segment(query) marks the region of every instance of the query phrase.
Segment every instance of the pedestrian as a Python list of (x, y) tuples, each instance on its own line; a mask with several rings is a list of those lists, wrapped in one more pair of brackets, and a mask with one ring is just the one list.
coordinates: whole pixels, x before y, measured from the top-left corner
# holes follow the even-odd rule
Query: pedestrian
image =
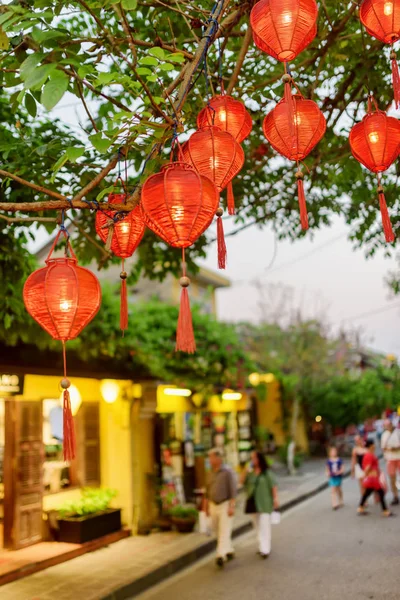
[(219, 448), (215, 448), (209, 451), (209, 458), (211, 470), (208, 475), (208, 479), (206, 489), (206, 498), (205, 507), (207, 515), (211, 517), (212, 525), (217, 537), (217, 554), (216, 563), (218, 567), (222, 568), (225, 562), (233, 559), (235, 555), (232, 543), (232, 536), (233, 518), (235, 510), (235, 503), (237, 490), (236, 479), (234, 473), (228, 466), (223, 464), (223, 453)]
[(364, 440), (358, 433), (354, 438), (354, 447), (352, 451), (351, 472), (351, 476), (356, 479), (359, 483), (361, 497), (364, 493), (363, 480), (365, 476), (362, 466), (363, 458), (367, 451)]
[(326, 473), (329, 478), (329, 485), (331, 489), (332, 505), (333, 510), (336, 510), (342, 506), (343, 506), (343, 493), (342, 489), (343, 467), (343, 460), (338, 455), (337, 447), (331, 447), (329, 451), (329, 457), (326, 464)]
[(358, 510), (358, 514), (362, 515), (365, 514), (365, 504), (370, 495), (376, 492), (379, 498), (381, 504), (383, 516), (388, 517), (392, 514), (387, 508), (385, 500), (385, 492), (380, 470), (378, 459), (375, 454), (375, 444), (373, 440), (367, 440), (366, 444), (367, 452), (363, 458), (362, 468), (365, 474), (365, 479), (363, 480), (364, 492), (362, 496)]
[(245, 486), (247, 494), (247, 498), (245, 512), (252, 515), (255, 529), (257, 534), (260, 555), (264, 560), (269, 557), (271, 550), (271, 513), (279, 508), (277, 488), (275, 479), (269, 469), (267, 461), (262, 453), (253, 451), (250, 468), (245, 469), (241, 477), (241, 481)]
[(381, 447), (386, 461), (387, 473), (390, 480), (393, 497), (392, 505), (399, 505), (399, 499), (396, 481), (397, 474), (400, 470), (400, 431), (396, 429), (390, 419), (386, 419), (384, 423), (385, 430), (381, 438)]

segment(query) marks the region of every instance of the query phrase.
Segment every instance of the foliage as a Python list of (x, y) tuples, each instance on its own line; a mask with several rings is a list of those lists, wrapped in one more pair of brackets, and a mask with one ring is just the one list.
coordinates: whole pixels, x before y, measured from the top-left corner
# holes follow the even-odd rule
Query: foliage
[[(278, 457), (282, 464), (287, 465), (288, 452), (289, 442), (288, 442), (284, 445), (279, 447), (278, 450)], [(296, 469), (300, 468), (304, 461), (304, 453), (300, 452), (295, 452), (295, 454), (293, 462), (294, 466)]]
[[(89, 183), (120, 147), (129, 146), (129, 188), (130, 192), (165, 160), (178, 109), (183, 140), (192, 127), (210, 89), (220, 91), (218, 43), (211, 44), (208, 55), (209, 85), (195, 72), (185, 89), (180, 84), (193, 61), (213, 4), (208, 0), (171, 2), (124, 0), (118, 4), (108, 0), (14, 0), (0, 7), (0, 21), (2, 45), (0, 74), (1, 162), (5, 170), (72, 197)], [(302, 92), (319, 103), (328, 121), (328, 133), (306, 161), (310, 174), (306, 179), (311, 228), (317, 228), (330, 223), (333, 215), (341, 214), (352, 227), (352, 238), (372, 254), (385, 243), (377, 214), (376, 179), (351, 158), (347, 136), (352, 124), (362, 116), (367, 92), (372, 89), (385, 109), (392, 100), (389, 51), (361, 30), (356, 3), (328, 0), (320, 6), (318, 36), (290, 67)], [(255, 48), (253, 42), (246, 51), (246, 33), (251, 2), (227, 3), (220, 30), (224, 87), (233, 86), (233, 94), (244, 100), (254, 119), (253, 131), (244, 144), (247, 164), (235, 181), (235, 194), (241, 209), (235, 218), (238, 228), (272, 223), (279, 238), (300, 236), (293, 164), (275, 157), (262, 135), (261, 120), (283, 94), (282, 66)], [(180, 268), (176, 254), (153, 235), (146, 235), (132, 276), (163, 277), (167, 271)], [(105, 259), (91, 240), (94, 235), (93, 214), (70, 212), (79, 225), (78, 255), (84, 261)], [(7, 202), (43, 200), (43, 195), (3, 177), (2, 199)], [(399, 172), (394, 166), (384, 181), (395, 228), (400, 222), (399, 204), (395, 191)], [(115, 171), (85, 196), (88, 201), (101, 200), (115, 181)], [(80, 124), (68, 125), (68, 110), (58, 111), (60, 101), (67, 99), (78, 112)], [(209, 239), (203, 236), (189, 253), (189, 261), (203, 255)], [(237, 82), (234, 70), (242, 55), (245, 59)], [(18, 245), (13, 256), (21, 263), (24, 249)], [(15, 225), (6, 227), (7, 236), (15, 236)], [(146, 160), (155, 148), (162, 153)], [(49, 230), (55, 224), (44, 223)]]
[(97, 514), (107, 511), (110, 507), (112, 500), (116, 497), (117, 493), (115, 490), (109, 489), (86, 488), (81, 491), (81, 496), (79, 500), (66, 503), (59, 508), (58, 511), (60, 518), (74, 518)]
[(173, 507), (169, 510), (169, 516), (181, 519), (193, 520), (197, 519), (198, 514), (198, 510), (191, 506), (178, 505)]

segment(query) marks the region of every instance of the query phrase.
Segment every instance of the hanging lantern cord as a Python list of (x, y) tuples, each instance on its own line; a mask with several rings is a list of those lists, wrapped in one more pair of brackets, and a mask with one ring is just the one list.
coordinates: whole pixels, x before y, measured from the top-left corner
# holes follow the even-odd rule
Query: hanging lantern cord
[(392, 77), (394, 94), (394, 98), (396, 109), (400, 108), (400, 76), (396, 53), (392, 44), (390, 56), (392, 69)]
[(294, 112), (294, 105), (292, 93), (292, 87), (293, 79), (290, 73), (289, 66), (284, 62), (285, 73), (282, 78), (284, 85), (284, 97), (288, 108), (289, 130), (290, 136), (293, 138), (295, 135), (295, 125), (294, 121), (295, 117)]
[(65, 340), (62, 341), (63, 353), (63, 359), (64, 375), (60, 385), (63, 390), (63, 452), (65, 461), (70, 461), (74, 459), (76, 452), (76, 442), (73, 417), (72, 412), (69, 390), (71, 385), (70, 381), (67, 377), (66, 358), (66, 353)]
[(223, 56), (221, 40), (220, 38), (218, 39), (219, 57), (218, 61), (219, 65), (219, 70), (218, 77), (220, 85), (221, 90), (221, 94), (224, 95), (225, 93), (223, 78), (222, 70), (223, 64)]

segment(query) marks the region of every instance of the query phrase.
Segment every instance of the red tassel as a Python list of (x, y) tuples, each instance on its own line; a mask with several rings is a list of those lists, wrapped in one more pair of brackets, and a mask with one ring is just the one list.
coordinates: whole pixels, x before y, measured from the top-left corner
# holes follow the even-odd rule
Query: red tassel
[(392, 51), (391, 55), (392, 71), (392, 78), (394, 93), (394, 97), (395, 103), (397, 110), (400, 106), (400, 76), (399, 69), (397, 61), (396, 54)]
[[(175, 351), (185, 352), (191, 354), (195, 353), (196, 349), (192, 319), (187, 285), (181, 287), (182, 288), (178, 321)], [(182, 278), (181, 281), (188, 278)]]
[(298, 172), (296, 175), (297, 176), (298, 196), (299, 205), (300, 211), (300, 215), (301, 225), (303, 230), (307, 230), (309, 227), (307, 208), (303, 182), (303, 174)]
[(385, 238), (387, 243), (393, 243), (395, 239), (395, 234), (394, 234), (389, 215), (383, 188), (379, 187), (378, 191), (382, 221)]
[(289, 129), (290, 136), (293, 137), (295, 136), (295, 129), (294, 125), (295, 121), (294, 106), (293, 98), (291, 90), (291, 80), (285, 83), (284, 88), (284, 98), (286, 103), (288, 107)]
[(122, 261), (122, 270), (120, 274), (121, 281), (120, 304), (120, 328), (123, 333), (128, 329), (128, 308), (127, 285), (126, 281), (127, 277), (127, 274), (124, 269), (124, 261)]
[(223, 224), (222, 218), (218, 216), (217, 221), (217, 236), (218, 258), (218, 269), (225, 269), (227, 260), (227, 250), (225, 240)]
[(65, 461), (70, 461), (74, 459), (76, 454), (76, 443), (74, 423), (72, 412), (70, 399), (70, 395), (68, 389), (65, 389), (63, 393), (63, 452)]
[(236, 212), (235, 207), (235, 202), (233, 188), (232, 181), (230, 181), (227, 188), (227, 203), (228, 211), (229, 215), (235, 215)]

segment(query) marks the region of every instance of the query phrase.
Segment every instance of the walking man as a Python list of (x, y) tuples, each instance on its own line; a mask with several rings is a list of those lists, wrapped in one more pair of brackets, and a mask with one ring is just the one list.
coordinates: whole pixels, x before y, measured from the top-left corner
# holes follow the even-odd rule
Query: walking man
[(226, 560), (232, 560), (234, 557), (234, 551), (231, 538), (232, 534), (233, 518), (235, 510), (235, 502), (237, 490), (236, 479), (232, 470), (227, 466), (223, 464), (223, 457), (222, 452), (219, 448), (215, 448), (209, 451), (209, 457), (211, 469), (208, 478), (207, 486), (206, 509), (212, 520), (213, 528), (217, 536), (217, 557), (216, 562), (217, 566), (222, 568)]
[(385, 429), (381, 439), (381, 445), (387, 465), (387, 473), (390, 479), (393, 498), (392, 505), (399, 505), (399, 497), (396, 482), (397, 472), (400, 471), (400, 433), (399, 429), (396, 429), (390, 419), (386, 419), (384, 425)]

